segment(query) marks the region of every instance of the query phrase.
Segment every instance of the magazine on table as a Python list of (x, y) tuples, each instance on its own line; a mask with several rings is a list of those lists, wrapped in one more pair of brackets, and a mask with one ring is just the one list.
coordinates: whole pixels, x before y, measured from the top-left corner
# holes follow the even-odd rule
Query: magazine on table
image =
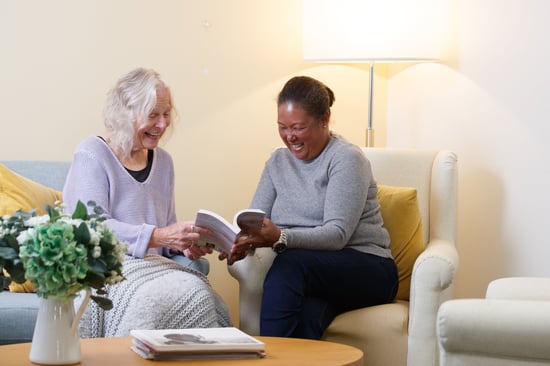
[(225, 253), (229, 257), (231, 252), (231, 248), (236, 239), (238, 233), (242, 230), (253, 229), (260, 230), (266, 215), (262, 210), (254, 209), (247, 209), (239, 211), (234, 217), (233, 224), (230, 223), (224, 218), (218, 214), (208, 210), (202, 209), (197, 212), (195, 221), (195, 225), (204, 228), (209, 229), (212, 233), (212, 235), (201, 234), (197, 244), (203, 246), (208, 246), (219, 252)]
[(225, 327), (221, 328), (201, 328), (179, 329), (132, 330), (133, 344), (131, 349), (143, 358), (155, 360), (213, 359), (250, 358), (261, 358), (265, 356), (265, 344), (235, 327)]

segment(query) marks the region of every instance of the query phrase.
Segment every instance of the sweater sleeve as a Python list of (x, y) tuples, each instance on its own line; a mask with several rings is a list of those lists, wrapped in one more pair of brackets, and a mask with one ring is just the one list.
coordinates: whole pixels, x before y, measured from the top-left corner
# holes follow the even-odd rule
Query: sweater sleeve
[[(119, 240), (129, 242), (128, 254), (140, 258), (144, 257), (147, 252), (150, 239), (155, 226), (141, 222), (133, 224), (123, 217), (114, 218), (112, 213), (114, 201), (112, 197), (114, 187), (110, 187), (113, 182), (112, 177), (118, 174), (116, 170), (121, 168), (100, 150), (95, 151), (80, 148), (76, 150), (73, 156), (73, 161), (63, 189), (63, 199), (67, 210), (73, 211), (79, 200), (85, 204), (90, 201), (94, 201), (99, 206), (103, 208), (107, 224), (114, 232)], [(128, 189), (128, 187), (118, 187), (115, 189)], [(128, 218), (133, 214), (128, 209)]]

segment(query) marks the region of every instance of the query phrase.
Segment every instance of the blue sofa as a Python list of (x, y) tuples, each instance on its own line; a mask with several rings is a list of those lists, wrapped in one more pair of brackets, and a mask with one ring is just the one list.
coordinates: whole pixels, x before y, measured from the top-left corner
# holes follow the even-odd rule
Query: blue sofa
[[(24, 293), (10, 292), (5, 290), (0, 293), (0, 345), (13, 343), (28, 342), (32, 340), (39, 304), (39, 299), (37, 295), (33, 293)], [(0, 161), (0, 163), (12, 171), (35, 182), (54, 189), (58, 191), (62, 190), (67, 175), (70, 168), (70, 162), (54, 161)], [(209, 261), (204, 257), (190, 264), (186, 261), (177, 261), (207, 275), (209, 271)], [(2, 181), (0, 176), (0, 190), (2, 190)]]
[[(8, 291), (0, 292), (0, 345), (5, 344), (25, 342), (30, 342), (34, 331), (34, 327), (38, 311), (39, 299), (34, 293), (13, 293)], [(0, 161), (4, 165), (11, 170), (19, 174), (36, 182), (55, 189), (61, 191), (70, 166), (70, 162), (52, 161)]]

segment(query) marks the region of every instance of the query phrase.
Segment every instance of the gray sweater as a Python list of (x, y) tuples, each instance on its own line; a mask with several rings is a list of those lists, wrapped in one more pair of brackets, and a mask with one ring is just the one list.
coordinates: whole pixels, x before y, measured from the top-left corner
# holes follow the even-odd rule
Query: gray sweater
[(327, 146), (319, 156), (309, 161), (298, 160), (287, 148), (278, 148), (267, 161), (251, 204), (252, 208), (262, 209), (273, 222), (280, 227), (287, 228), (288, 248), (328, 250), (338, 250), (347, 246), (360, 251), (384, 257), (391, 257), (389, 246), (390, 240), (388, 232), (384, 227), (377, 198), (377, 186), (372, 173), (370, 163), (360, 149), (339, 136), (333, 135)]

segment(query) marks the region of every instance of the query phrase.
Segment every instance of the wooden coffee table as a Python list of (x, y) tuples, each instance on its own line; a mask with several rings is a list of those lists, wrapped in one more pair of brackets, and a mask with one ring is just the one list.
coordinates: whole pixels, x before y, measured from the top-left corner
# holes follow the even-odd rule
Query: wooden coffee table
[[(261, 359), (207, 360), (163, 361), (155, 361), (145, 360), (130, 350), (132, 341), (131, 337), (118, 337), (114, 338), (81, 339), (82, 366), (124, 366), (128, 365), (167, 366), (179, 365), (180, 366), (210, 365), (279, 366), (362, 366), (363, 354), (359, 349), (349, 346), (331, 342), (288, 338), (266, 337), (255, 337), (266, 344), (266, 357)], [(30, 343), (8, 345), (0, 346), (0, 365), (5, 366), (18, 366), (35, 365), (29, 361)]]

